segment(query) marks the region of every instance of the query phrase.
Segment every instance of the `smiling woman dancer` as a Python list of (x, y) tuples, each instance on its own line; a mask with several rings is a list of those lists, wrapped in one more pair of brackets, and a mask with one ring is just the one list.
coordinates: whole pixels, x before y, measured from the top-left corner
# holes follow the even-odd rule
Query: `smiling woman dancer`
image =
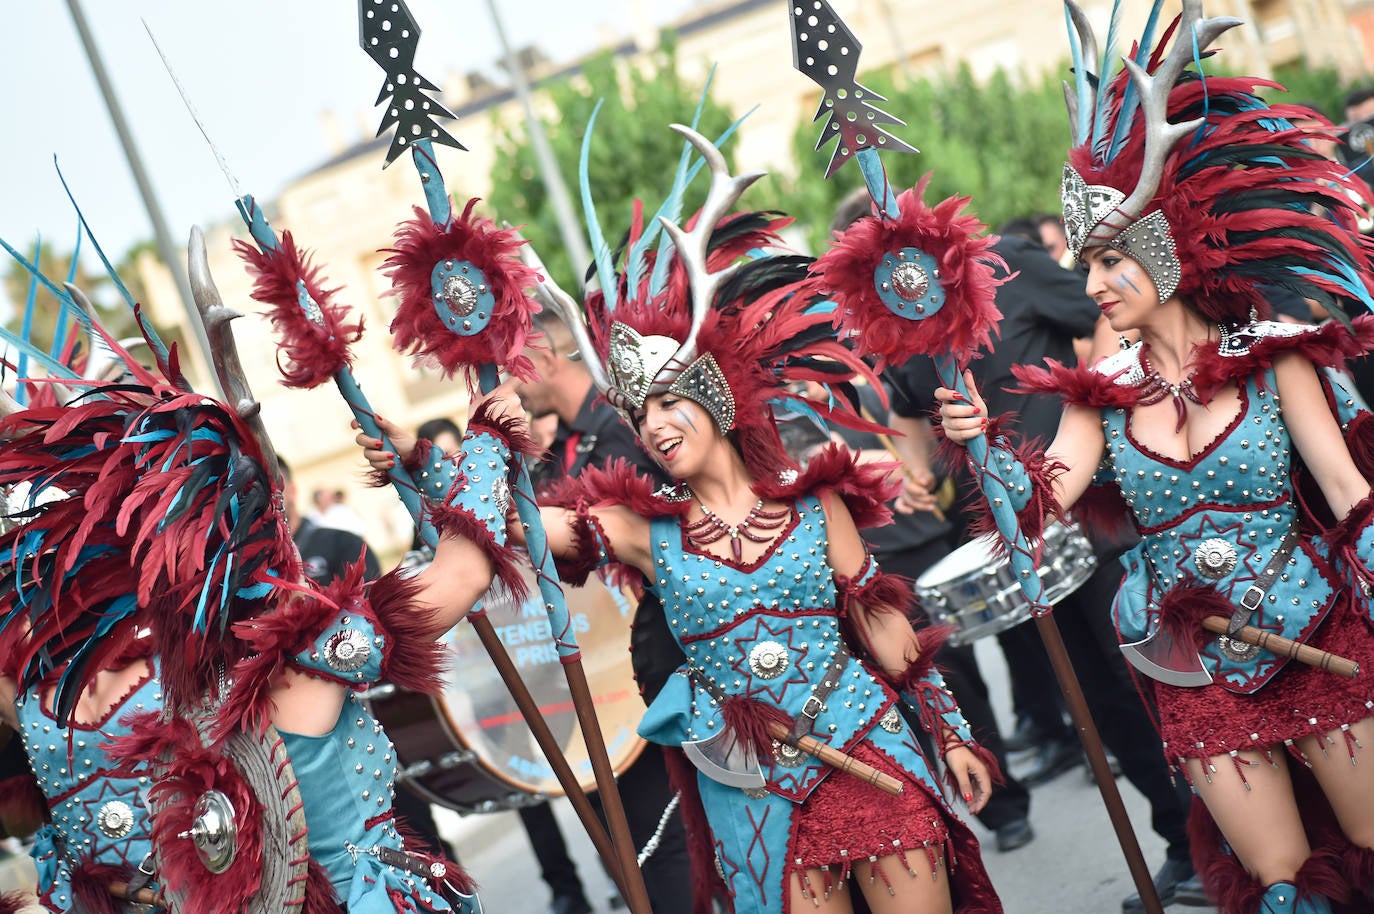
[[(1180, 34), (1167, 58), (1145, 38), (1135, 59), (1141, 71), (1104, 80), (1094, 113), (1090, 94), (1079, 98), (1084, 127), (1064, 174), (1064, 214), (1072, 250), (1087, 271), (1087, 289), (1116, 331), (1138, 331), (1142, 341), (1088, 369), (1026, 369), (1019, 374), (1028, 389), (1061, 393), (1068, 403), (1058, 434), (1044, 455), (1027, 455), (1010, 470), (1051, 491), (1064, 510), (1101, 491), (1125, 497), (1143, 540), (1122, 558), (1127, 572), (1114, 609), (1122, 643), (1171, 639), (1211, 674), (1211, 684), (1185, 686), (1167, 672), (1153, 682), (1166, 752), (1188, 778), (1201, 802), (1194, 804), (1193, 847), (1198, 868), (1224, 913), (1325, 912), (1374, 889), (1374, 766), (1363, 750), (1374, 743), (1373, 639), (1368, 598), (1374, 533), (1368, 414), (1319, 370), (1369, 348), (1374, 332), (1362, 318), (1352, 331), (1334, 322), (1319, 328), (1267, 322), (1260, 286), (1282, 286), (1334, 306), (1344, 299), (1370, 305), (1370, 278), (1341, 169), (1314, 153), (1281, 106), (1269, 107), (1254, 95), (1255, 80), (1199, 76), (1184, 69), (1232, 20), (1202, 20), (1197, 3), (1185, 2)], [(1202, 629), (1207, 615), (1249, 625), (1352, 658), (1366, 671), (1352, 681)], [(995, 431), (971, 382), (968, 401), (946, 388), (938, 391), (945, 435), (959, 444)]]
[[(763, 773), (755, 786), (738, 787), (680, 770), (698, 880), (729, 892), (736, 914), (851, 910), (850, 880), (875, 912), (997, 912), (1002, 909), (987, 879), (974, 837), (945, 804), (930, 765), (894, 704), (908, 701), (935, 736), (957, 788), (972, 809), (981, 808), (992, 783), (989, 767), (931, 662), (935, 645), (917, 637), (898, 608), (910, 594), (872, 565), (855, 526), (881, 517), (886, 473), (857, 466), (848, 453), (830, 448), (801, 471), (785, 456), (772, 419), (771, 400), (831, 414), (827, 404), (802, 401), (788, 391), (792, 380), (840, 383), (868, 371), (834, 337), (830, 316), (803, 282), (808, 259), (775, 253), (783, 220), (760, 212), (727, 215), (752, 177), (730, 178), (717, 148), (686, 130), (712, 168), (712, 192), (686, 233), (673, 224), (655, 253), (659, 222), (636, 219), (619, 271), (607, 251), (598, 261), (600, 288), (587, 302), (591, 334), (575, 304), (566, 301), (569, 320), (598, 385), (677, 483), (655, 491), (627, 468), (585, 472), (561, 493), (562, 508), (544, 508), (551, 546), (582, 577), (603, 563), (621, 565), (658, 595), (685, 661), (652, 703), (639, 729), (646, 738), (673, 748), (718, 736), (758, 762), (743, 765), (723, 752), (711, 756), (726, 767)], [(796, 736), (812, 736), (900, 780), (904, 788), (896, 799), (769, 736), (769, 726), (780, 723)], [(685, 178), (681, 171), (664, 212), (673, 217)]]

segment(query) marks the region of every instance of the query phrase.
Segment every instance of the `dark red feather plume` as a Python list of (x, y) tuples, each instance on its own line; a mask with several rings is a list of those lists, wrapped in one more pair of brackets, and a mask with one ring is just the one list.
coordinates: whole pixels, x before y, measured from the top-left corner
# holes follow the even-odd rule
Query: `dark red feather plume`
[[(448, 376), (464, 370), (472, 381), (479, 366), (495, 365), (523, 380), (534, 380), (533, 362), (521, 352), (532, 336), (532, 318), (540, 306), (525, 294), (539, 282), (538, 274), (519, 260), (516, 251), (523, 242), (515, 230), (498, 228), (492, 220), (472, 214), (477, 198), (468, 201), (460, 216), (438, 226), (422, 208), (415, 207), (416, 218), (401, 225), (383, 268), (400, 302), (391, 326), (395, 349), (437, 366)], [(432, 273), (437, 263), (448, 260), (470, 262), (482, 271), (495, 301), (488, 327), (472, 336), (461, 336), (446, 326), (435, 310)]]
[[(989, 348), (1001, 317), (995, 305), (995, 289), (1009, 277), (995, 277), (994, 270), (1007, 266), (991, 248), (996, 236), (985, 236), (986, 226), (964, 210), (969, 198), (951, 197), (931, 208), (920, 199), (929, 181), (929, 174), (915, 188), (898, 195), (900, 216), (894, 220), (872, 217), (860, 219), (836, 238), (831, 248), (812, 265), (812, 272), (841, 307), (837, 317), (858, 342), (861, 354), (876, 356), (880, 364), (901, 364), (917, 355), (949, 354), (962, 364), (982, 349)], [(907, 247), (919, 248), (937, 261), (945, 301), (936, 313), (916, 321), (893, 313), (883, 302), (873, 277), (884, 256)]]
[[(250, 296), (270, 307), (269, 316), (279, 340), (278, 363), (284, 385), (291, 388), (310, 389), (330, 379), (351, 364), (350, 346), (361, 338), (364, 320), (349, 322), (349, 306), (333, 301), (338, 288), (325, 288), (320, 268), (311, 262), (309, 251), (299, 251), (290, 232), (282, 232), (278, 250), (266, 252), (242, 240), (236, 240), (233, 245), (256, 281)], [(303, 309), (300, 297), (301, 286), (318, 307), (318, 323)]]

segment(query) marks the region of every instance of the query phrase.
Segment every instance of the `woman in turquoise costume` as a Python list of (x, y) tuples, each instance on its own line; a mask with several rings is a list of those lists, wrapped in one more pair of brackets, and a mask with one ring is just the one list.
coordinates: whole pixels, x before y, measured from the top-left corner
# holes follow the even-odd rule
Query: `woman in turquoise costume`
[[(22, 796), (49, 814), (36, 845), (40, 902), (50, 910), (116, 914), (159, 895), (174, 910), (221, 914), (301, 908), (311, 913), (478, 912), (474, 885), (458, 866), (406, 843), (390, 809), (397, 762), (385, 733), (356, 694), (382, 677), (420, 690), (438, 686), (442, 651), (433, 640), (465, 614), (497, 574), (515, 580), (502, 509), (512, 442), (525, 444), (505, 412), (515, 401), (494, 397), (478, 406), (459, 454), (424, 453), (429, 514), (442, 535), (432, 570), (411, 578), (395, 571), (370, 585), (362, 581), (362, 563), (324, 591), (304, 575), (287, 526), (275, 459), (251, 400), (239, 399), (240, 411), (191, 390), (163, 348), (155, 370), (146, 370), (112, 344), (127, 373), (117, 382), (75, 382), (79, 396), (67, 405), (31, 405), (0, 420), (0, 486), (29, 485), (31, 494), (13, 508), (17, 526), (0, 536), (0, 715), (22, 735), (35, 779)], [(222, 388), (245, 391), (222, 328), (212, 332)], [(193, 248), (193, 285), (206, 281), (203, 246)], [(7, 806), (22, 797), (8, 782), (3, 792)]]
[[(931, 663), (939, 639), (913, 632), (903, 613), (910, 587), (881, 574), (867, 555), (856, 526), (883, 520), (887, 468), (861, 468), (847, 451), (828, 449), (802, 469), (786, 458), (772, 418), (775, 403), (859, 422), (791, 391), (801, 379), (837, 385), (871, 373), (835, 336), (829, 311), (805, 276), (809, 259), (780, 252), (776, 233), (787, 222), (775, 214), (731, 212), (751, 176), (732, 178), (713, 144), (677, 126), (710, 164), (712, 191), (686, 232), (676, 224), (690, 149), (660, 220), (635, 219), (618, 270), (604, 245), (597, 263), (601, 289), (589, 295), (585, 313), (562, 293), (553, 293), (599, 388), (677, 483), (657, 491), (625, 465), (585, 472), (557, 493), (543, 511), (551, 549), (571, 582), (609, 564), (659, 595), (681, 665), (651, 703), (639, 733), (675, 750), (686, 745), (712, 774), (691, 771), (680, 751), (668, 752), (683, 801), (695, 871), (703, 909), (714, 894), (730, 902), (736, 914), (854, 910), (860, 892), (873, 912), (997, 912), (1002, 910), (983, 867), (975, 837), (953, 812), (895, 703), (911, 703), (940, 748), (953, 785), (972, 808), (979, 809), (992, 785), (993, 771)], [(896, 779), (902, 789), (896, 798), (795, 748), (795, 737), (812, 737)], [(374, 439), (359, 437), (376, 466), (385, 460)]]
[[(1093, 63), (1080, 62), (1075, 145), (1063, 177), (1064, 216), (1071, 247), (1087, 274), (1087, 290), (1117, 332), (1139, 331), (1140, 341), (1090, 368), (1028, 367), (1018, 374), (1027, 389), (1059, 393), (1068, 404), (1057, 436), (1044, 452), (1006, 461), (1006, 472), (1057, 500), (1054, 510), (1089, 509), (1099, 497), (1125, 498), (1143, 541), (1123, 557), (1126, 574), (1114, 608), (1121, 641), (1156, 659), (1152, 677), (1165, 753), (1194, 787), (1193, 850), (1199, 872), (1225, 914), (1369, 910), (1374, 874), (1374, 768), (1365, 748), (1374, 744), (1374, 640), (1369, 601), (1374, 535), (1369, 413), (1326, 370), (1368, 350), (1374, 338), (1369, 317), (1316, 327), (1267, 322), (1266, 287), (1288, 288), (1341, 314), (1343, 304), (1371, 305), (1371, 277), (1344, 170), (1315, 153), (1287, 117), (1307, 117), (1256, 97), (1257, 80), (1203, 76), (1187, 68), (1234, 19), (1203, 19), (1197, 3), (1187, 0), (1169, 53), (1147, 33), (1123, 70), (1097, 84)], [(1351, 680), (1239, 641), (1242, 624), (1346, 656), (1364, 671)], [(969, 400), (941, 389), (942, 426), (951, 442), (998, 434), (971, 385)], [(1084, 48), (1092, 36), (1080, 11), (1071, 9)], [(1202, 627), (1212, 615), (1229, 621), (1221, 635)]]

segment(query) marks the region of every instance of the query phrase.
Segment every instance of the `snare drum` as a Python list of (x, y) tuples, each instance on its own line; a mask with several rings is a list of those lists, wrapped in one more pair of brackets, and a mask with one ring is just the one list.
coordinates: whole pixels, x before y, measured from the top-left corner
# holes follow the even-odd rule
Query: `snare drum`
[[(395, 745), (401, 768), (396, 779), (431, 802), (463, 813), (497, 811), (536, 803), (564, 793), (471, 625), (464, 621), (444, 635), (448, 656), (444, 692), (438, 697), (414, 694), (385, 683), (367, 693), (371, 707)], [(645, 744), (635, 729), (645, 710), (632, 676), (628, 637), (636, 601), (631, 592), (608, 588), (593, 577), (584, 588), (565, 587), (567, 603), (612, 768), (618, 775), (637, 759)], [(584, 789), (595, 788), (594, 774), (533, 572), (524, 569), (529, 598), (519, 605), (499, 583), (487, 592), (482, 605)]]
[[(957, 647), (1008, 629), (1031, 618), (1031, 610), (1008, 558), (996, 556), (997, 534), (989, 534), (965, 544), (942, 559), (917, 578), (916, 591), (923, 607), (935, 623), (954, 626), (949, 642)], [(1056, 521), (1046, 527), (1037, 570), (1044, 584), (1045, 602), (1052, 605), (1082, 586), (1095, 570), (1097, 562), (1092, 547), (1076, 523), (1066, 524)]]

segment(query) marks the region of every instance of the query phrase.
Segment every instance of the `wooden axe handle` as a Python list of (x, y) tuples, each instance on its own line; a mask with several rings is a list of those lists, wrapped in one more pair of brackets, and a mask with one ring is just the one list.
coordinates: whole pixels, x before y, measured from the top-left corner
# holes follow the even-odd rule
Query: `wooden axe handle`
[[(1251, 626), (1245, 625), (1233, 639), (1259, 647), (1281, 656), (1286, 656), (1306, 664), (1352, 679), (1359, 675), (1359, 665), (1350, 660)], [(1202, 627), (1214, 633), (1222, 635), (1228, 634), (1229, 620), (1219, 616), (1207, 616), (1202, 621)]]
[(874, 768), (831, 746), (812, 737), (802, 736), (793, 739), (788, 728), (780, 722), (774, 721), (768, 724), (769, 735), (779, 741), (792, 745), (830, 766), (870, 784), (895, 797), (901, 794), (903, 786), (899, 780)]

